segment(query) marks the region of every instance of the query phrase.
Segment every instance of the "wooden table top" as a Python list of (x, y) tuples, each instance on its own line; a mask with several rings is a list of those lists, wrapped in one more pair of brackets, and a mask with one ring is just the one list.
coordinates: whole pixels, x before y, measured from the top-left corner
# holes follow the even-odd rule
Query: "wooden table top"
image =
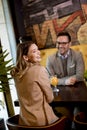
[(85, 104), (87, 101), (87, 88), (84, 83), (85, 82), (82, 82), (78, 83), (74, 86), (57, 86), (57, 87), (59, 90), (59, 92), (54, 92), (54, 99), (53, 104), (56, 106), (63, 105), (66, 104), (64, 105), (69, 105), (69, 103), (72, 105), (79, 105), (83, 103)]

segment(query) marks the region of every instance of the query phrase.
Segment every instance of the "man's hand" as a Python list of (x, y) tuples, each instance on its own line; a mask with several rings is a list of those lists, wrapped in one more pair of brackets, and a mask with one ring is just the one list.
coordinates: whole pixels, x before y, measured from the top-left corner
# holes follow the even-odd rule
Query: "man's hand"
[(65, 85), (74, 85), (76, 82), (76, 78), (75, 77), (71, 77), (69, 78), (65, 81)]

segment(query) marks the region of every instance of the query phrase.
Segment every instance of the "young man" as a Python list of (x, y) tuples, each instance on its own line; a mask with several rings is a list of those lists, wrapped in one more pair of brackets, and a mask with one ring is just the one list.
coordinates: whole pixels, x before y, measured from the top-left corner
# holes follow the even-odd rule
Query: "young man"
[(51, 76), (53, 75), (57, 75), (58, 81), (58, 85), (73, 85), (77, 82), (82, 81), (84, 81), (84, 75), (85, 67), (83, 57), (81, 52), (77, 51), (74, 50), (70, 48), (71, 44), (71, 37), (68, 32), (60, 32), (57, 36), (56, 47), (58, 48), (58, 52), (48, 57), (46, 65), (46, 67), (48, 71)]

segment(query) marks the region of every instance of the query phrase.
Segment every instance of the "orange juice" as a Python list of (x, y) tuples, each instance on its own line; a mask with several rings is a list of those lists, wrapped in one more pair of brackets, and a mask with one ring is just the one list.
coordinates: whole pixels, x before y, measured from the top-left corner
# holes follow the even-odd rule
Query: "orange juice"
[(51, 85), (56, 86), (58, 83), (58, 78), (56, 76), (52, 76), (54, 77), (51, 77), (50, 82), (51, 80)]

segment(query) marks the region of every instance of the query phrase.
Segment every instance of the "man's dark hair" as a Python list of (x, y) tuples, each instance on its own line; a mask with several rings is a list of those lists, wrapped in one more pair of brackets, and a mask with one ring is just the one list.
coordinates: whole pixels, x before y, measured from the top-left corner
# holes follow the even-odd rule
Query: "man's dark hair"
[(57, 38), (60, 36), (67, 36), (70, 43), (71, 39), (71, 37), (69, 33), (66, 31), (62, 31), (64, 32), (60, 32), (57, 34)]

